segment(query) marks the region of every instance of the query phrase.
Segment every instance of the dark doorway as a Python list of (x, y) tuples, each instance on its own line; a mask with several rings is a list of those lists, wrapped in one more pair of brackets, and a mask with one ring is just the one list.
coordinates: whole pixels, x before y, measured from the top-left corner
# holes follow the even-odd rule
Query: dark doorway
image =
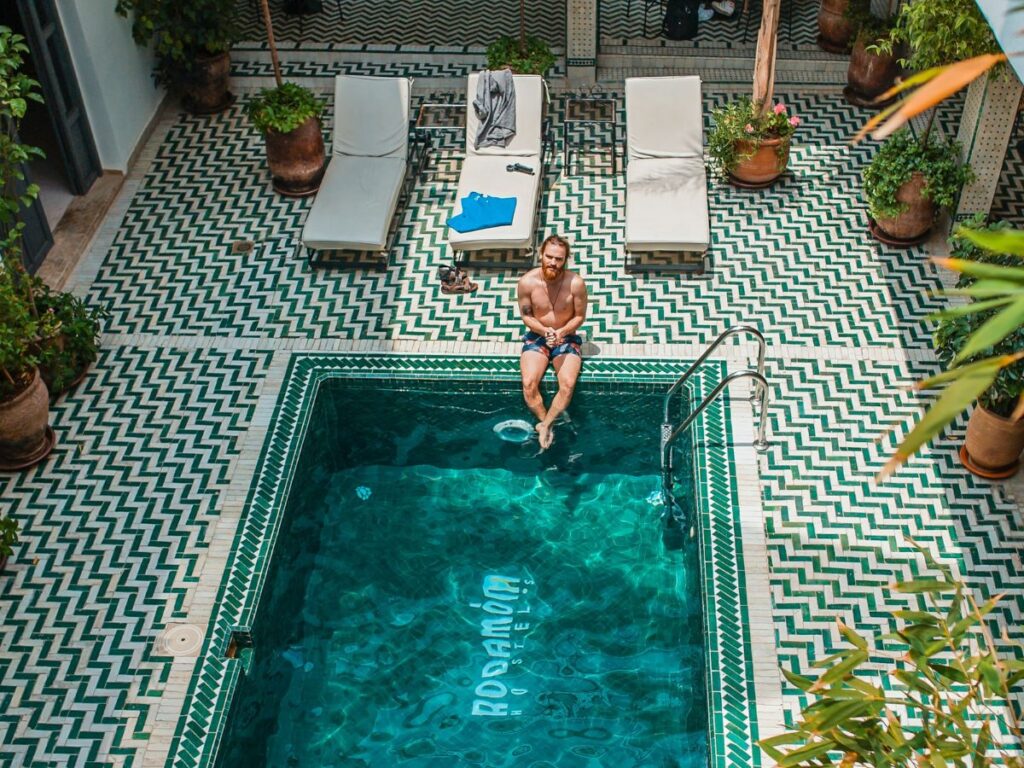
[(30, 51), (25, 62), (25, 72), (40, 83), (45, 105), (31, 101), (21, 129), (21, 138), (25, 143), (42, 148), (47, 157), (33, 162), (27, 170), (28, 180), (40, 186), (40, 194), (34, 205), (22, 214), (26, 225), (24, 236), (24, 262), (30, 271), (36, 270), (52, 244), (51, 228), (57, 224), (75, 195), (85, 194), (101, 172), (98, 155), (92, 138), (76, 76), (53, 0), (0, 0), (0, 22), (25, 37)]

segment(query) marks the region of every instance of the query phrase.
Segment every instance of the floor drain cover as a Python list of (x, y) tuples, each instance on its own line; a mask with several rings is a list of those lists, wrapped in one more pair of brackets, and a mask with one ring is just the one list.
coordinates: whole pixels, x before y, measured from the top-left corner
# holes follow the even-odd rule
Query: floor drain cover
[(180, 657), (194, 657), (198, 655), (202, 645), (204, 634), (202, 628), (189, 624), (174, 624), (169, 626), (156, 638), (156, 654)]
[(254, 241), (242, 240), (240, 241), (235, 241), (232, 245), (232, 253), (237, 254), (248, 253), (252, 251), (254, 247)]

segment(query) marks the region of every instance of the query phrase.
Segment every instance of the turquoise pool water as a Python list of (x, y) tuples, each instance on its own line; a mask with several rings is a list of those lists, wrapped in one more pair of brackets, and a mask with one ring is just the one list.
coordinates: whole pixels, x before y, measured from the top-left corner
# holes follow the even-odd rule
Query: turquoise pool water
[[(506, 383), (352, 382), (333, 380), (321, 387), (252, 631), (253, 649), (236, 692), (219, 752), (218, 766), (403, 766), (656, 767), (706, 765), (707, 717), (698, 558), (695, 546), (666, 548), (658, 495), (658, 424), (663, 390), (639, 386), (581, 387), (571, 410), (572, 422), (558, 425), (553, 449), (539, 454), (535, 439), (522, 444), (501, 441), (491, 428), (502, 420), (527, 417), (517, 387)], [(682, 477), (678, 497), (692, 502), (692, 486)]]

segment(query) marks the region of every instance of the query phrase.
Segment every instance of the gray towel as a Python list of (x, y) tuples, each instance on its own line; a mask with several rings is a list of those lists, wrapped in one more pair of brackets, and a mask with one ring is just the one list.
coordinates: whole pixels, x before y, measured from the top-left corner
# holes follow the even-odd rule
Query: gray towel
[(479, 126), (475, 141), (475, 149), (490, 146), (506, 147), (516, 134), (516, 103), (513, 76), (509, 69), (495, 71), (485, 71), (480, 74), (473, 106), (479, 121)]

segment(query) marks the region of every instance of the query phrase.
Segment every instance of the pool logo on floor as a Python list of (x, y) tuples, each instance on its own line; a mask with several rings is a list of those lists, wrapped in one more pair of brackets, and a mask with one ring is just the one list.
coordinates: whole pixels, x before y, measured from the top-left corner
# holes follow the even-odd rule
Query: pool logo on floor
[(470, 607), (481, 610), (480, 627), (483, 648), (488, 658), (482, 668), (472, 707), (472, 716), (504, 717), (522, 715), (523, 711), (510, 704), (509, 697), (522, 696), (528, 693), (528, 689), (509, 687), (502, 679), (512, 667), (523, 663), (518, 651), (525, 647), (525, 634), (532, 625), (522, 617), (529, 617), (531, 610), (526, 597), (534, 581), (494, 574), (484, 576), (482, 589), (484, 601), (470, 603)]

